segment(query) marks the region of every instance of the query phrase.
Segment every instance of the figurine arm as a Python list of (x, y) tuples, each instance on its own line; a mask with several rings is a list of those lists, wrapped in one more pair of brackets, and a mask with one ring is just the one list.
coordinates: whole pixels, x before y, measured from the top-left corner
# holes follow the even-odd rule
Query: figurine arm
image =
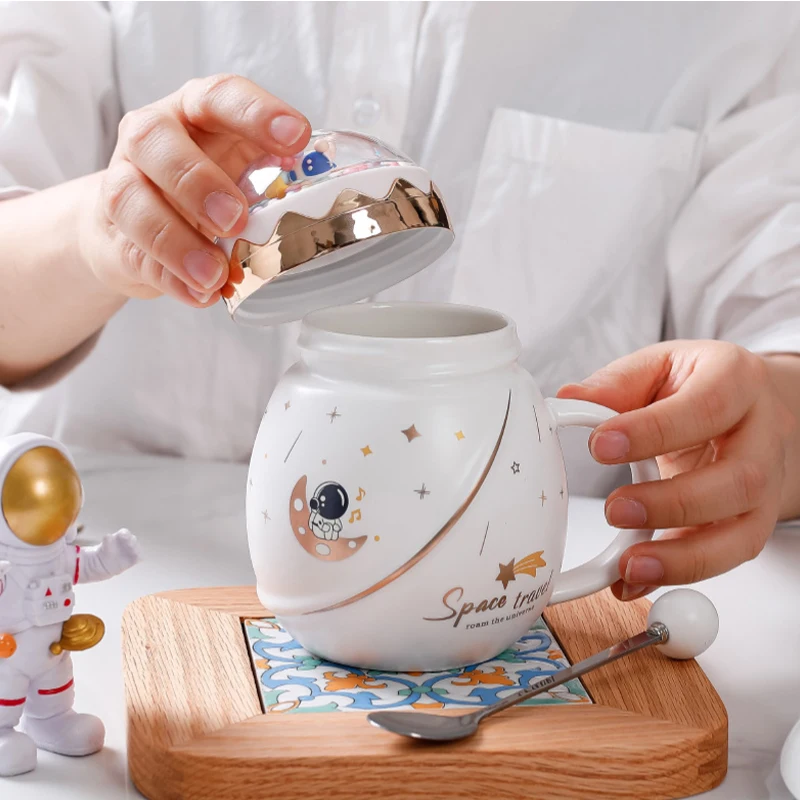
[(87, 548), (76, 547), (76, 555), (74, 583), (89, 583), (105, 580), (121, 573), (133, 566), (139, 561), (139, 547), (135, 536), (126, 529), (122, 529), (114, 534), (107, 534), (100, 545)]
[(0, 594), (1, 596), (5, 589), (5, 577), (9, 572), (12, 568), (11, 562), (0, 560)]

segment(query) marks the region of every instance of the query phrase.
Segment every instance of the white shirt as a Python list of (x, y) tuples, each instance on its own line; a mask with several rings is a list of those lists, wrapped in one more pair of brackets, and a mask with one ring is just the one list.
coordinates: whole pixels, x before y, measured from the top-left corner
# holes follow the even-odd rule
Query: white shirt
[[(547, 395), (625, 354), (667, 337), (730, 339), (757, 352), (800, 350), (800, 7), (793, 3), (113, 3), (0, 4), (0, 181), (7, 195), (45, 187), (106, 166), (120, 115), (162, 97), (193, 77), (229, 71), (245, 75), (303, 111), (317, 128), (360, 129), (404, 150), (430, 171), (454, 221), (457, 243), (441, 261), (382, 297), (462, 302), (496, 308), (516, 320), (523, 347), (522, 361)], [(247, 460), (263, 410), (278, 377), (295, 359), (296, 324), (260, 331), (237, 328), (221, 305), (200, 312), (165, 299), (129, 302), (108, 324), (91, 352), (51, 386), (0, 392), (0, 434), (24, 428), (52, 435), (70, 446), (143, 450), (212, 459)], [(573, 491), (596, 493), (608, 487), (610, 475), (589, 461), (584, 436), (563, 436)]]

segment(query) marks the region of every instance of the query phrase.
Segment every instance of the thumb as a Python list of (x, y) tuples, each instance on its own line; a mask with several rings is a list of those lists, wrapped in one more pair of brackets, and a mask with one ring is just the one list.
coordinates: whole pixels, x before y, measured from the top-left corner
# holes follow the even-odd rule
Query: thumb
[(598, 370), (578, 384), (566, 384), (556, 393), (559, 398), (584, 400), (600, 404), (621, 413), (644, 407), (652, 402), (663, 388), (671, 368), (669, 348), (664, 343), (644, 348), (632, 354), (625, 356)]

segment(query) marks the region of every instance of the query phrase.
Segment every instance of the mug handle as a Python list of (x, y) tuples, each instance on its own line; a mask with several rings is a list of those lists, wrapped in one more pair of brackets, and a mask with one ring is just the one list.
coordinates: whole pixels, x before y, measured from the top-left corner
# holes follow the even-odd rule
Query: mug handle
[[(623, 552), (633, 545), (653, 538), (654, 529), (625, 529), (620, 531), (612, 543), (598, 555), (585, 563), (560, 574), (548, 605), (565, 602), (594, 593), (610, 586), (620, 579), (618, 564)], [(548, 398), (545, 402), (558, 428), (575, 427), (594, 428), (618, 414), (611, 409), (588, 401)], [(661, 476), (655, 459), (629, 463), (634, 483), (659, 480)]]

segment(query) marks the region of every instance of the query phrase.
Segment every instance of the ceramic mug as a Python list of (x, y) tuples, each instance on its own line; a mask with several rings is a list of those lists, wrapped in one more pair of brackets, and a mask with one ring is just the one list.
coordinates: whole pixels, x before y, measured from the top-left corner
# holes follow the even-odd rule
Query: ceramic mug
[[(556, 430), (571, 426), (594, 427), (616, 415), (611, 409), (587, 402), (543, 398), (531, 376), (517, 364), (520, 347), (513, 322), (496, 312), (463, 306), (403, 303), (350, 305), (313, 312), (303, 320), (299, 338), (301, 360), (284, 375), (269, 401), (252, 452), (247, 493), (247, 528), (259, 599), (305, 649), (326, 659), (363, 668), (399, 671), (452, 669), (492, 658), (522, 637), (547, 606), (596, 592), (619, 580), (618, 561), (625, 548), (652, 537), (653, 530), (623, 530), (604, 552), (581, 566), (561, 572), (567, 529), (567, 477)], [(660, 478), (654, 460), (631, 464), (634, 482)]]

